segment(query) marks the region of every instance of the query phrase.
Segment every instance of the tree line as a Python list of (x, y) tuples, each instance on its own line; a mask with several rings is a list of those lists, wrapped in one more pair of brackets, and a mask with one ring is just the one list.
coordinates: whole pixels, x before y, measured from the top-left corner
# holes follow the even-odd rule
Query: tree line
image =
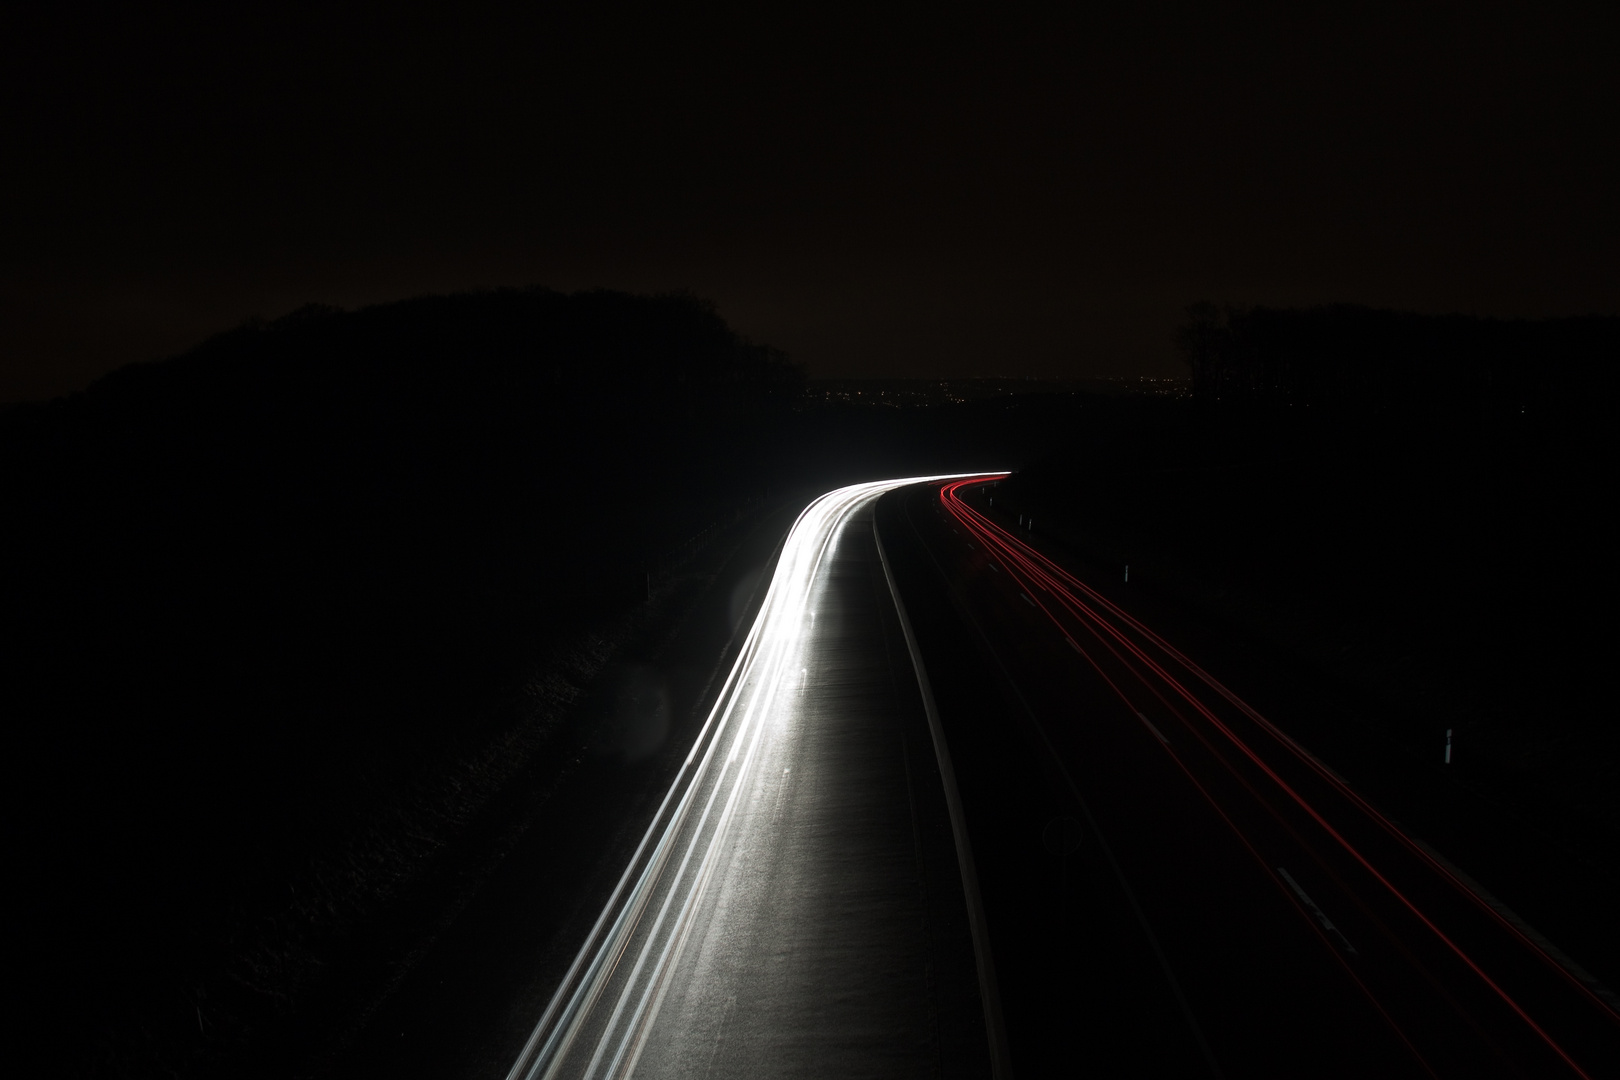
[(1620, 353), (1620, 318), (1592, 316), (1534, 320), (1424, 314), (1343, 304), (1297, 309), (1231, 306), (1202, 302), (1189, 307), (1175, 332), (1175, 344), (1189, 370), (1197, 402), (1268, 407), (1297, 407), (1473, 416), (1485, 419), (1513, 414), (1585, 415), (1613, 390)]

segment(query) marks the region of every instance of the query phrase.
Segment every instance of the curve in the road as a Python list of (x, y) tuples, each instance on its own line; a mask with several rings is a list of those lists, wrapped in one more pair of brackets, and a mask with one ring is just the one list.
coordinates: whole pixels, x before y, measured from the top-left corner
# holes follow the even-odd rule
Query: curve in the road
[(640, 1061), (697, 923), (696, 915), (725, 869), (723, 862), (737, 847), (736, 833), (754, 820), (739, 810), (758, 763), (763, 734), (800, 706), (792, 691), (804, 668), (799, 662), (807, 632), (814, 622), (816, 586), (847, 522), (885, 492), (908, 484), (949, 480), (958, 477), (921, 477), (854, 485), (828, 493), (810, 504), (792, 527), (759, 614), (705, 724), (612, 893), (507, 1076), (509, 1080), (548, 1080), (553, 1077), (609, 1078), (631, 1076)]

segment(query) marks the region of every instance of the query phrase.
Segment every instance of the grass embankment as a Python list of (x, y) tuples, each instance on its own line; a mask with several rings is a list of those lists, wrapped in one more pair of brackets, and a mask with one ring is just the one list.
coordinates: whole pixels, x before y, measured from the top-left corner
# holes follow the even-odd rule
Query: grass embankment
[(0, 573), (0, 705), (11, 741), (17, 878), (28, 907), (15, 974), (32, 989), (31, 1029), (70, 1072), (140, 1075), (226, 1073), (290, 1052), (408, 948), (422, 913), (398, 916), (428, 893), (448, 851), (511, 779), (554, 750), (564, 715), (612, 650), (647, 615), (648, 576), (668, 594), (685, 540), (757, 498), (778, 416), (792, 404), (796, 374), (770, 351), (739, 340), (705, 304), (686, 298), (534, 291), (431, 298), (356, 312), (313, 311), (224, 335), (175, 360), (123, 369), (76, 398), (9, 412), (0, 431), (0, 495), (9, 518)]
[(1097, 400), (1070, 446), (1020, 472), (997, 491), (997, 510), (1034, 516), (1037, 530), (1120, 577), (1127, 562), (1133, 588), (1153, 590), (1294, 660), (1371, 703), (1364, 715), (1385, 737), (1437, 761), (1447, 728), (1455, 730), (1455, 777), (1540, 824), (1613, 876), (1620, 870), (1620, 806), (1614, 780), (1620, 749), (1603, 686), (1612, 639), (1607, 614), (1616, 603), (1615, 530), (1606, 505), (1611, 483), (1593, 431), (1560, 428), (1555, 418), (1480, 421), (1323, 415), (1306, 410), (1207, 410), (1187, 402)]

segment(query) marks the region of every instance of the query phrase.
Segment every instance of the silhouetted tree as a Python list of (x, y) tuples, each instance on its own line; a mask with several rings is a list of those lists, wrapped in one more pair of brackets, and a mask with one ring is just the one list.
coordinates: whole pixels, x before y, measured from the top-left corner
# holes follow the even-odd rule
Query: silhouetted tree
[(1345, 305), (1298, 309), (1220, 307), (1204, 302), (1190, 307), (1175, 331), (1175, 343), (1190, 371), (1197, 401), (1267, 407), (1317, 407), (1459, 416), (1498, 416), (1528, 412), (1584, 417), (1612, 391), (1620, 355), (1620, 319), (1592, 317), (1539, 320), (1497, 320), (1454, 315), (1434, 316)]

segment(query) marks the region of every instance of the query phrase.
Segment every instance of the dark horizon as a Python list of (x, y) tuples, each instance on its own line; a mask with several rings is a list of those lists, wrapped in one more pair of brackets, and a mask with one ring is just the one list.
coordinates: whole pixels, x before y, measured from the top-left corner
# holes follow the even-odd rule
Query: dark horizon
[(1613, 10), (1257, 7), (1226, 14), (1189, 5), (1094, 12), (872, 14), (661, 11), (631, 7), (498, 14), (234, 9), (204, 17), (43, 12), (7, 15), (4, 40), (7, 219), (0, 241), (0, 402), (71, 392), (118, 365), (176, 354), (253, 316), (273, 319), (313, 301), (349, 308), (429, 293), (534, 283), (570, 292), (599, 286), (644, 293), (684, 288), (713, 300), (738, 332), (786, 350), (815, 377), (1112, 377), (1179, 373), (1170, 329), (1193, 301), (1290, 306), (1336, 303), (1509, 318), (1620, 313), (1620, 216), (1610, 195), (1620, 184), (1612, 132), (1620, 127)]

